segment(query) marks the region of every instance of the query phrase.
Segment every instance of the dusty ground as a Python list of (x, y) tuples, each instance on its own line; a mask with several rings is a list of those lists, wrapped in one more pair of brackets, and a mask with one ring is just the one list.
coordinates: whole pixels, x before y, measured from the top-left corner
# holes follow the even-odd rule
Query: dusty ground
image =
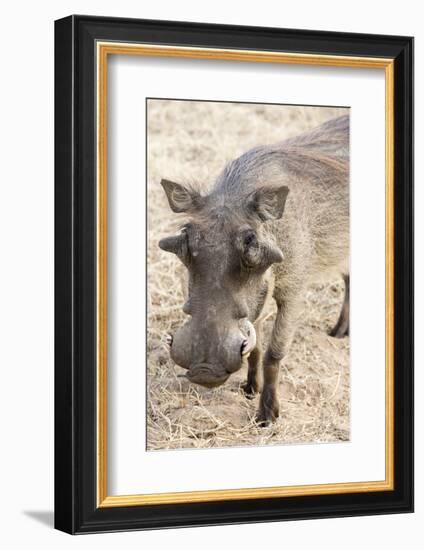
[[(202, 185), (206, 188), (227, 162), (255, 145), (275, 142), (312, 128), (328, 119), (345, 113), (346, 109), (277, 106), (150, 100), (148, 107), (148, 392), (147, 449), (154, 450), (196, 447), (200, 448), (273, 444), (344, 441), (349, 439), (349, 338), (333, 339), (325, 332), (336, 323), (342, 300), (342, 281), (312, 287), (305, 298), (304, 314), (289, 355), (281, 366), (280, 389), (280, 419), (270, 428), (259, 428), (254, 420), (259, 398), (247, 400), (239, 388), (246, 376), (245, 369), (232, 375), (225, 385), (213, 390), (192, 385), (185, 379), (177, 377), (184, 371), (171, 361), (163, 340), (165, 333), (174, 331), (186, 318), (181, 309), (184, 299), (184, 271), (176, 257), (159, 249), (157, 243), (160, 238), (172, 234), (183, 220), (170, 211), (163, 191), (159, 183), (162, 177)], [(273, 322), (272, 314), (265, 324), (265, 343)]]

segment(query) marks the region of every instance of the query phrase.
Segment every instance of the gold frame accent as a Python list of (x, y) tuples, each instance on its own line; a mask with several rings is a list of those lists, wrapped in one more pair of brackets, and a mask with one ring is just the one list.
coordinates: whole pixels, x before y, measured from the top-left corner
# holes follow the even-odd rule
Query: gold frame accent
[[(97, 256), (97, 453), (97, 507), (111, 507), (264, 498), (383, 491), (394, 490), (394, 264), (394, 66), (394, 59), (380, 58), (273, 52), (246, 50), (188, 47), (97, 41), (97, 51)], [(138, 55), (160, 57), (174, 57), (327, 66), (385, 69), (385, 100), (386, 148), (385, 167), (386, 196), (385, 209), (386, 223), (385, 236), (386, 331), (385, 422), (385, 480), (372, 481), (307, 485), (163, 493), (108, 496), (107, 491), (107, 61), (109, 55)]]

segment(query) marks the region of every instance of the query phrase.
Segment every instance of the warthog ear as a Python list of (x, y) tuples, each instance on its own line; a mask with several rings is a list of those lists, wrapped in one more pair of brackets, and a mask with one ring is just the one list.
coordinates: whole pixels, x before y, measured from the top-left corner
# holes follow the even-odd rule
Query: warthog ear
[(247, 208), (250, 213), (255, 215), (262, 221), (274, 220), (279, 219), (282, 217), (289, 189), (286, 185), (279, 187), (261, 187), (249, 195), (247, 203)]
[(193, 210), (201, 206), (201, 197), (197, 192), (190, 190), (179, 184), (162, 178), (161, 183), (167, 196), (170, 207), (173, 212), (180, 213)]

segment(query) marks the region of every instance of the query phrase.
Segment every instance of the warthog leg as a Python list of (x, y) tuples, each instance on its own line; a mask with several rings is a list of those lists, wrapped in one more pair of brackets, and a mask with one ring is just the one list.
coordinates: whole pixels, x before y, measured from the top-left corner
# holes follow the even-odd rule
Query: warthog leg
[(350, 289), (350, 279), (349, 275), (344, 275), (343, 277), (345, 285), (345, 290), (343, 306), (342, 307), (339, 318), (334, 328), (330, 331), (329, 335), (334, 337), (341, 338), (349, 334), (349, 311)]
[(252, 351), (248, 359), (248, 370), (246, 383), (241, 386), (247, 398), (252, 399), (254, 395), (260, 391), (260, 372), (259, 368), (262, 360), (262, 348), (261, 346), (262, 326), (260, 322), (255, 326), (256, 334), (256, 346)]
[(290, 295), (290, 300), (285, 300), (277, 304), (278, 308), (270, 342), (264, 357), (263, 364), (263, 388), (256, 420), (261, 425), (268, 425), (276, 419), (279, 415), (278, 381), (279, 377), (279, 368), (281, 360), (287, 355), (296, 329), (297, 320), (299, 312), (300, 294)]

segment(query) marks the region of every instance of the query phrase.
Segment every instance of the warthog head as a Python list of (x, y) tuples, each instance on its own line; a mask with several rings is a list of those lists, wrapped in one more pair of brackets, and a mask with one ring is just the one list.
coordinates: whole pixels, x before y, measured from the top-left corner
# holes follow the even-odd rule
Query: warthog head
[(263, 187), (241, 196), (230, 195), (221, 189), (216, 189), (206, 196), (201, 196), (198, 192), (168, 180), (161, 181), (173, 213), (185, 213), (190, 217), (179, 234), (162, 239), (159, 244), (161, 249), (175, 254), (188, 269), (189, 279), (188, 299), (182, 310), (191, 317), (169, 340), (173, 361), (188, 371), (186, 375), (190, 381), (211, 388), (221, 385), (235, 372), (241, 368), (256, 345), (256, 336), (253, 323), (260, 313), (268, 293), (267, 271), (273, 263), (283, 261), (283, 253), (263, 231), (262, 222), (282, 217), (288, 191), (287, 187)]

